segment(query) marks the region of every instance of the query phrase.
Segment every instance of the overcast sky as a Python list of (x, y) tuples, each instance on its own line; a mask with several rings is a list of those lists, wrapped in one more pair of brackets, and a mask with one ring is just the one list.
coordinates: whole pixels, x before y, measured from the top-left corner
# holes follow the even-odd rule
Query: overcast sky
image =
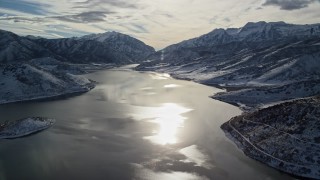
[(265, 21), (269, 22), (274, 21), (284, 21), (290, 23), (301, 24), (320, 23), (320, 0), (213, 0), (44, 0), (1, 0), (0, 5), (0, 28), (14, 32), (21, 35), (36, 35), (53, 38), (79, 36), (91, 33), (100, 33), (108, 31), (116, 31), (130, 35), (141, 40), (157, 49), (160, 49), (168, 45), (198, 36), (209, 32), (216, 28), (240, 27), (244, 25), (248, 22)]

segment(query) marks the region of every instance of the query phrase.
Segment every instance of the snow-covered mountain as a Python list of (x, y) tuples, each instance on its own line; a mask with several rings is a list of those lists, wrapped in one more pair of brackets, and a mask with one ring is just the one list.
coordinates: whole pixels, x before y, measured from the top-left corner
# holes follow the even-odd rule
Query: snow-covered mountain
[(114, 32), (99, 34), (95, 34), (77, 38), (47, 39), (39, 37), (29, 36), (22, 37), (8, 31), (0, 30), (0, 104), (19, 101), (48, 98), (90, 91), (95, 85), (89, 80), (79, 75), (84, 73), (88, 70), (109, 67), (109, 64), (117, 65), (138, 63), (154, 52), (153, 48), (136, 39), (126, 35)]
[[(23, 37), (7, 31), (0, 30), (0, 62), (4, 63), (8, 63), (20, 61), (27, 61), (35, 58), (52, 57), (61, 61), (77, 63), (90, 63), (94, 62), (119, 64), (138, 63), (143, 60), (149, 55), (155, 52), (153, 48), (136, 39), (126, 35), (114, 32), (110, 33), (105, 33), (101, 35), (90, 35), (78, 38), (47, 39), (37, 37), (37, 38), (29, 36)], [(104, 41), (100, 40), (104, 37)]]
[(140, 62), (146, 58), (146, 57), (152, 53), (154, 53), (154, 48), (151, 47), (139, 40), (124, 34), (112, 31), (113, 32), (108, 32), (97, 34), (92, 34), (81, 37), (75, 39), (82, 40), (92, 40), (100, 42), (110, 47), (111, 47), (112, 50), (122, 54), (128, 57), (136, 62)]
[(92, 62), (107, 63), (122, 64), (139, 63), (145, 59), (146, 57), (155, 52), (153, 48), (134, 38), (130, 37), (130, 36), (115, 32), (109, 32), (101, 34), (94, 34), (81, 37), (77, 38), (49, 39), (39, 39), (33, 40), (44, 47), (48, 49), (52, 52), (64, 58), (69, 62), (78, 63), (88, 63)]
[[(283, 22), (259, 22), (255, 23), (248, 23), (242, 28), (217, 29), (205, 35), (170, 46), (149, 56), (146, 61), (136, 68), (139, 70), (147, 70), (170, 73), (174, 77), (193, 80), (201, 83), (223, 87), (251, 88), (260, 87), (276, 87), (287, 86), (293, 83), (314, 81), (320, 79), (320, 24), (304, 25), (299, 25), (287, 24)], [(273, 97), (271, 102), (283, 99), (289, 99), (289, 97), (284, 97), (280, 99)], [(295, 84), (289, 93), (296, 94), (292, 91), (297, 88)], [(315, 87), (314, 92), (318, 92)], [(306, 96), (311, 94), (306, 92)], [(255, 101), (258, 99), (251, 99), (250, 100)], [(224, 97), (229, 93), (231, 92), (227, 92)], [(303, 94), (303, 91), (298, 94)]]

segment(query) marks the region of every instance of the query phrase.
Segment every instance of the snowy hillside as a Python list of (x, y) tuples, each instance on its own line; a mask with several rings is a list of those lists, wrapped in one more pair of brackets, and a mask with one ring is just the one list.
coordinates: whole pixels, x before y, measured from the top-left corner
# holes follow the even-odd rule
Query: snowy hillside
[[(146, 61), (136, 68), (136, 70), (166, 72), (177, 78), (188, 79), (205, 84), (228, 88), (229, 87), (237, 87), (242, 89), (255, 87), (278, 88), (284, 87), (292, 83), (307, 81), (316, 81), (320, 79), (320, 24), (306, 25), (294, 25), (281, 22), (268, 23), (264, 22), (259, 22), (255, 23), (247, 23), (243, 28), (217, 29), (205, 35), (170, 46), (149, 56)], [(295, 89), (298, 88), (296, 83), (291, 92), (292, 96), (288, 97), (273, 96), (272, 101), (278, 101), (288, 98), (294, 98)], [(251, 96), (246, 102), (252, 101), (251, 105), (261, 100), (256, 96)], [(308, 92), (299, 92), (299, 97), (307, 96), (312, 95)], [(309, 87), (312, 89), (317, 89), (317, 87)], [(234, 97), (235, 92), (229, 96)], [(261, 103), (267, 102), (262, 100)], [(228, 96), (228, 92), (224, 97)]]
[(244, 110), (249, 110), (266, 107), (270, 104), (279, 103), (279, 102), (297, 98), (309, 97), (310, 96), (320, 95), (320, 79), (314, 80), (303, 81), (282, 85), (271, 87), (264, 87), (246, 88), (241, 90), (233, 91), (218, 93), (212, 96), (212, 98), (240, 106)]
[(307, 98), (284, 103), (264, 109), (232, 118), (232, 119), (222, 125), (221, 127), (230, 139), (234, 141), (240, 149), (242, 149), (246, 155), (285, 172), (304, 177), (319, 179), (320, 177), (320, 96)]
[(38, 67), (33, 66), (29, 64), (11, 64), (7, 65), (0, 65), (0, 104), (28, 100), (34, 100), (38, 99), (51, 98), (59, 96), (64, 95), (79, 93), (83, 93), (88, 91), (94, 87), (94, 85), (92, 82), (85, 78), (67, 73), (55, 72), (51, 72)]
[[(46, 57), (44, 58), (39, 58), (28, 61), (28, 63), (32, 65), (40, 68), (47, 71), (64, 73), (68, 73), (72, 74), (77, 75), (85, 74), (86, 72), (84, 67), (88, 66), (86, 65), (80, 64), (75, 64), (64, 62), (62, 62), (50, 57)], [(89, 66), (91, 65), (87, 65)]]

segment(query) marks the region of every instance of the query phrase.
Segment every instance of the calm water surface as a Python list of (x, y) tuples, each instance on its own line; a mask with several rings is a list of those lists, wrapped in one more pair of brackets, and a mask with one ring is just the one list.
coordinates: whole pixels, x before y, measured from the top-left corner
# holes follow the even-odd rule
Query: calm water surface
[(54, 126), (47, 130), (31, 136), (12, 140), (0, 140), (0, 180), (23, 179), (41, 180), (46, 179), (158, 179), (264, 179), (291, 179), (288, 176), (251, 159), (243, 155), (232, 142), (228, 140), (220, 129), (220, 125), (232, 117), (241, 113), (239, 109), (233, 106), (207, 98), (212, 94), (221, 90), (191, 82), (172, 79), (167, 74), (143, 73), (122, 69), (95, 72), (86, 76), (100, 83), (90, 92), (79, 96), (61, 100), (42, 102), (34, 102), (0, 105), (1, 121), (18, 119), (28, 116), (46, 116), (56, 118), (57, 122)]

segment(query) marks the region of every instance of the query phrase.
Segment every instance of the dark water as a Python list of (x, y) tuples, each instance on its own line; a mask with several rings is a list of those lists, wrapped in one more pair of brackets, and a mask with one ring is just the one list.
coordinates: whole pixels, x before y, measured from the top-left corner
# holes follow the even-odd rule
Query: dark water
[(4, 105), (0, 106), (1, 121), (17, 119), (29, 116), (46, 116), (56, 118), (57, 122), (54, 126), (47, 130), (31, 136), (12, 140), (0, 140), (0, 180), (23, 179), (41, 180), (48, 179), (173, 179), (291, 179), (288, 176), (251, 159), (243, 155), (232, 142), (228, 140), (220, 129), (220, 125), (231, 117), (241, 113), (239, 109), (233, 106), (207, 98), (212, 94), (221, 90), (186, 81), (174, 80), (163, 74), (147, 73), (141, 73), (128, 70), (109, 70), (86, 75), (90, 78), (101, 83), (95, 89), (88, 93), (79, 96), (61, 100), (44, 102), (32, 102)]

